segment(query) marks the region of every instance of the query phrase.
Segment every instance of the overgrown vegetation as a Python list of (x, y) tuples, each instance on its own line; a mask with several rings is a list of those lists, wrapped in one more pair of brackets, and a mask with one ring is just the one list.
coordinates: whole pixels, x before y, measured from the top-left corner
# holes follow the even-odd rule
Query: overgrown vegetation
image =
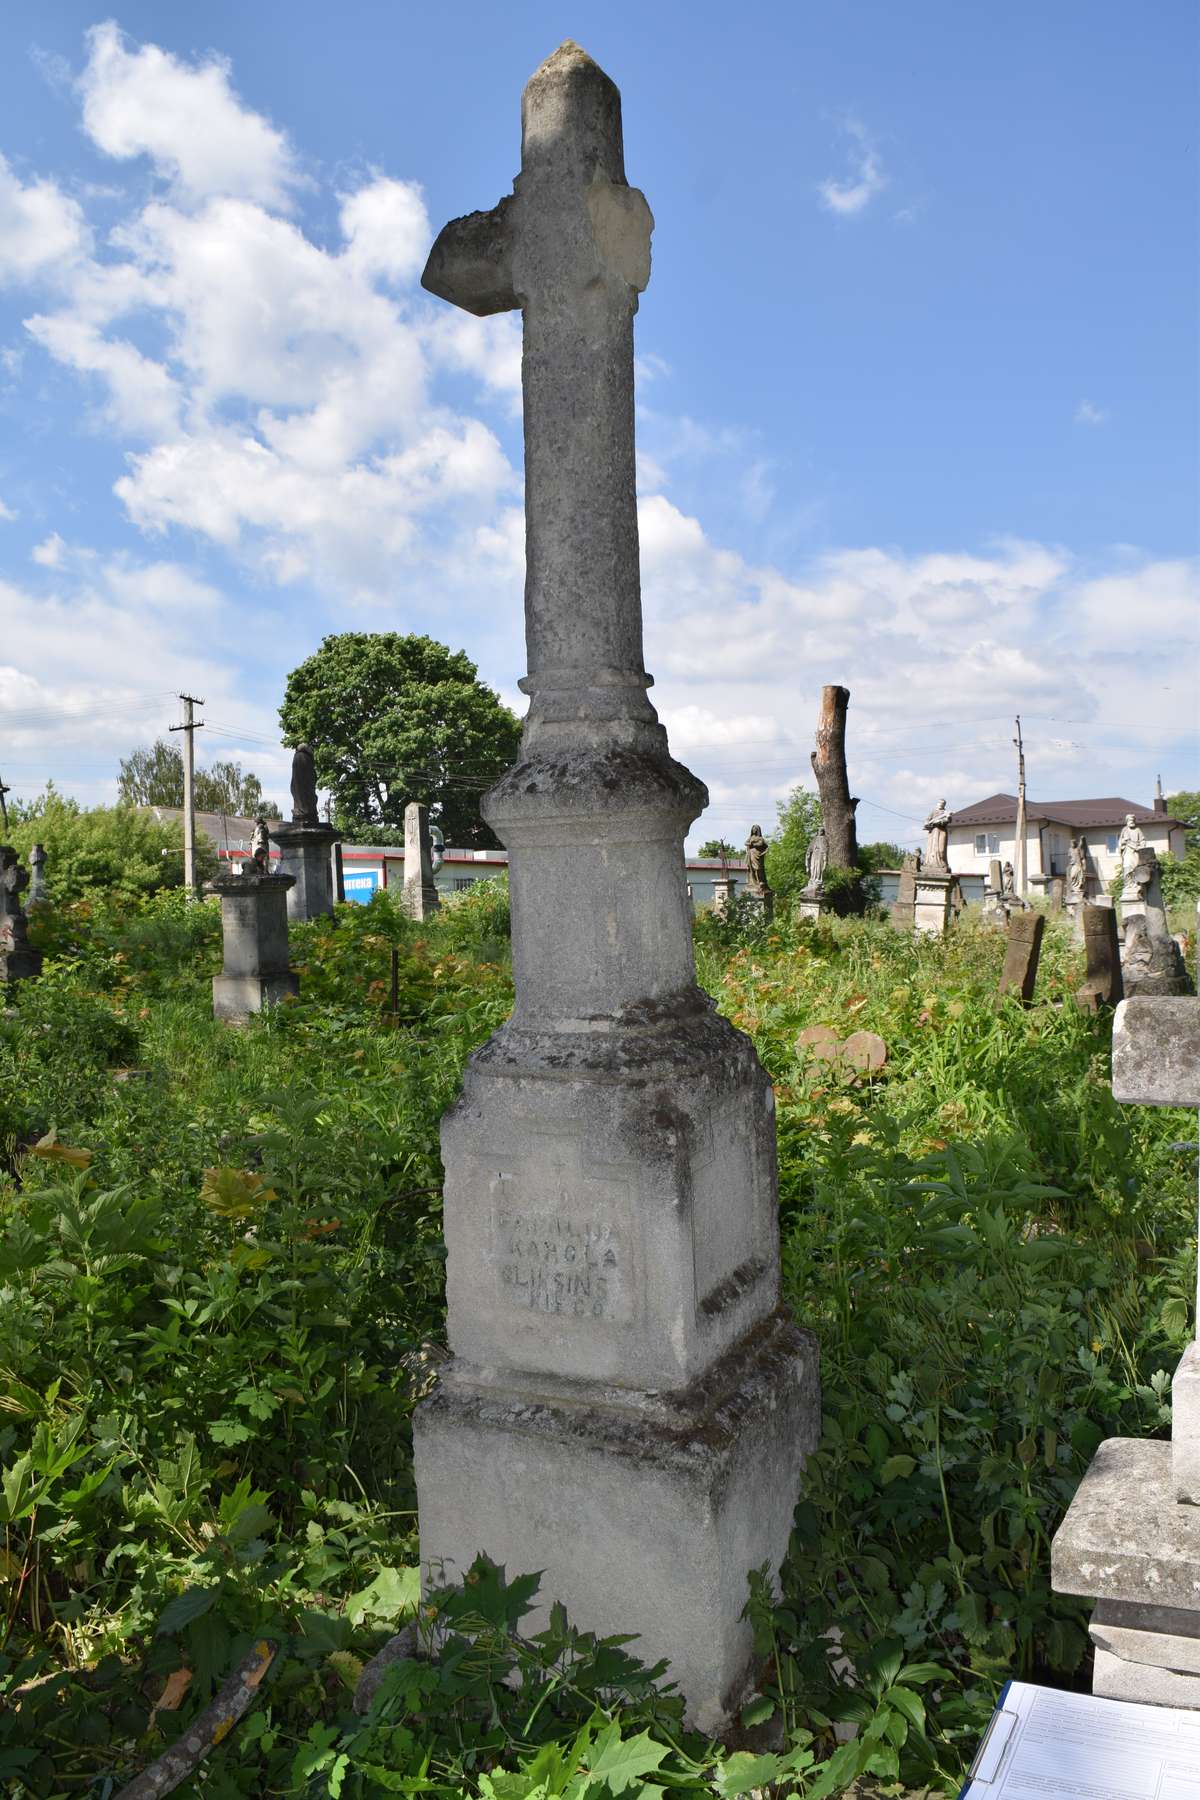
[[(521, 1796), (745, 1792), (770, 1780), (816, 1800), (862, 1773), (953, 1794), (1005, 1674), (1083, 1681), (1083, 1607), (1048, 1591), (1048, 1541), (1099, 1438), (1162, 1431), (1195, 1283), (1194, 1165), (1171, 1146), (1188, 1133), (1184, 1116), (1115, 1106), (1108, 1088), (1107, 1027), (1070, 1003), (1082, 972), (1064, 934), (1048, 931), (1037, 1006), (994, 1002), (1002, 940), (968, 923), (942, 948), (870, 923), (700, 926), (700, 974), (731, 1019), (752, 1034), (777, 1086), (785, 1291), (822, 1344), (825, 1421), (779, 1593), (747, 1581), (765, 1684), (745, 1723), (776, 1736), (769, 1751), (728, 1753), (687, 1733), (660, 1674), (635, 1664), (637, 1645), (582, 1639), (559, 1614), (540, 1638), (521, 1635), (529, 1572), (480, 1565), (418, 1609), (409, 1417), (443, 1328), (438, 1124), (467, 1057), (511, 1004), (504, 884), (482, 883), (420, 928), (381, 897), (292, 934), (303, 997), (240, 1032), (211, 1021), (208, 978), (217, 963), (217, 911), (174, 894), (42, 914), (47, 970), (0, 1020), (0, 1566), (0, 1786), (15, 1796), (108, 1795), (177, 1738), (256, 1640), (279, 1645), (256, 1705), (179, 1792), (208, 1796), (421, 1793)], [(871, 1078), (796, 1042), (809, 1025), (880, 1034), (889, 1059)], [(415, 1620), (427, 1652), (393, 1662), (365, 1715), (350, 1704), (363, 1664), (404, 1620)], [(386, 1017), (391, 947), (399, 950), (399, 1017)], [(834, 1720), (860, 1727), (839, 1748)]]

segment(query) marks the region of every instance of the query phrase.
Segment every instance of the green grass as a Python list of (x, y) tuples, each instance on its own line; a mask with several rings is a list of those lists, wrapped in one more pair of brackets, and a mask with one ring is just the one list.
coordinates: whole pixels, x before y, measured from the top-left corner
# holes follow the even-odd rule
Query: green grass
[[(455, 1094), (465, 1059), (511, 1004), (505, 891), (483, 883), (429, 927), (414, 927), (385, 901), (292, 933), (303, 998), (236, 1032), (211, 1021), (208, 979), (218, 960), (216, 912), (170, 896), (119, 909), (96, 903), (42, 919), (48, 967), (0, 1021), (0, 1632), (0, 1784), (16, 1796), (107, 1795), (164, 1749), (259, 1636), (281, 1645), (261, 1701), (184, 1794), (600, 1793), (629, 1745), (630, 1792), (732, 1792), (769, 1774), (811, 1796), (838, 1791), (864, 1767), (952, 1793), (1005, 1673), (1070, 1683), (1085, 1678), (1084, 1607), (1048, 1591), (1048, 1542), (1099, 1438), (1167, 1428), (1170, 1372), (1188, 1333), (1195, 1272), (1194, 1160), (1171, 1146), (1191, 1132), (1189, 1115), (1116, 1107), (1108, 1090), (1108, 1025), (1073, 1006), (1082, 971), (1064, 933), (1050, 927), (1036, 1006), (994, 1001), (1002, 941), (966, 923), (944, 947), (860, 920), (740, 934), (703, 922), (697, 942), (701, 979), (757, 1045), (777, 1087), (784, 1284), (791, 1307), (821, 1338), (826, 1429), (811, 1467), (781, 1593), (753, 1585), (752, 1609), (791, 1763), (753, 1768), (681, 1732), (677, 1707), (623, 1655), (558, 1629), (540, 1646), (511, 1635), (522, 1595), (482, 1568), (421, 1626), (441, 1639), (439, 1664), (402, 1664), (367, 1722), (348, 1711), (361, 1664), (413, 1608), (416, 1545), (409, 1417), (444, 1322), (438, 1119)], [(871, 1079), (811, 1056), (795, 1039), (810, 1024), (879, 1033), (888, 1061)], [(859, 1746), (835, 1752), (830, 1720), (856, 1717)], [(391, 947), (399, 950), (399, 1018), (385, 1017)], [(830, 1630), (857, 1674), (840, 1684), (829, 1670)], [(191, 1672), (174, 1711), (151, 1710), (180, 1670)]]

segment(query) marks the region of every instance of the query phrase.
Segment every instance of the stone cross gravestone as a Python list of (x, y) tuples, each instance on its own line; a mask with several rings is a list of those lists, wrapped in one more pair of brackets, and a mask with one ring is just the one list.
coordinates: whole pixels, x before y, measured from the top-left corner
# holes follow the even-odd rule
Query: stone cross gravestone
[[(1095, 1651), (1093, 1691), (1118, 1699), (1200, 1708), (1200, 1344), (1194, 1341), (1186, 1349), (1172, 1381), (1172, 1442), (1112, 1439), (1101, 1444), (1052, 1544), (1052, 1584), (1057, 1591), (1096, 1598), (1090, 1629)], [(1114, 1015), (1112, 1081), (1114, 1098), (1130, 1104), (1200, 1108), (1200, 999), (1136, 997), (1122, 1001)]]
[(28, 903), (30, 907), (47, 903), (48, 895), (45, 874), (45, 866), (47, 855), (44, 845), (40, 843), (34, 843), (31, 848), (30, 857), (30, 880)]
[(411, 917), (423, 921), (440, 908), (440, 899), (434, 879), (433, 845), (427, 806), (413, 802), (405, 807), (405, 850), (403, 896), (404, 907)]
[(703, 786), (673, 758), (645, 690), (634, 474), (633, 314), (649, 276), (651, 216), (644, 197), (625, 183), (619, 91), (577, 45), (565, 42), (533, 75), (522, 98), (522, 166), (511, 197), (445, 227), (428, 258), (425, 287), (476, 314), (522, 309), (526, 506), (527, 715), (519, 763), (485, 796), (483, 814), (509, 849), (515, 1006), (511, 1019), (469, 1062), (461, 1098), (443, 1121), (450, 1360), (413, 1418), (422, 1559), (465, 1568), (482, 1549), (514, 1574), (542, 1569), (541, 1618), (556, 1599), (582, 1629), (639, 1633), (638, 1655), (667, 1659), (698, 1727), (720, 1729), (753, 1680), (753, 1635), (743, 1616), (749, 1569), (784, 1556), (804, 1458), (815, 1443), (819, 1403), (815, 1343), (780, 1310), (773, 1092), (748, 1040), (723, 1020), (695, 982), (682, 839), (708, 799)]
[(1000, 996), (1015, 991), (1026, 1005), (1031, 1003), (1035, 989), (1042, 942), (1046, 923), (1044, 915), (1029, 910), (1016, 913), (1009, 921), (1005, 959), (998, 987)]

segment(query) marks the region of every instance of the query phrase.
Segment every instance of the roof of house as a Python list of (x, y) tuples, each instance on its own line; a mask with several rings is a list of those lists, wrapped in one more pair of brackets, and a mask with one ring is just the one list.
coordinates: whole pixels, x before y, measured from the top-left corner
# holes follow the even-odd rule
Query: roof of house
[[(1132, 814), (1137, 824), (1153, 823), (1176, 826), (1183, 822), (1173, 816), (1129, 801), (1119, 796), (1092, 799), (1059, 801), (1026, 801), (1026, 815), (1029, 820), (1045, 820), (1080, 828), (1122, 825), (1127, 814)], [(956, 826), (1016, 822), (1017, 796), (1005, 793), (997, 793), (971, 806), (954, 810), (951, 823)]]

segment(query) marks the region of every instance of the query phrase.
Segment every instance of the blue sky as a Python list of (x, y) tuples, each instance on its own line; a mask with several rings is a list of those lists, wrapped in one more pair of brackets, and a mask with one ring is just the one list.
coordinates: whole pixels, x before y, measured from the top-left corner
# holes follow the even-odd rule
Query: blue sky
[(109, 796), (119, 755), (172, 723), (179, 687), (206, 696), (202, 755), (237, 754), (282, 790), (276, 711), (286, 673), (331, 629), (422, 629), (472, 653), (485, 679), (522, 707), (519, 321), (472, 321), (422, 294), (417, 281), (431, 235), (449, 216), (498, 201), (517, 169), (519, 90), (564, 35), (580, 40), (623, 89), (627, 171), (655, 211), (654, 271), (638, 317), (640, 490), (648, 665), (674, 750), (708, 782), (714, 801), (699, 830), (741, 838), (807, 770), (821, 683), (851, 688), (849, 751), (862, 835), (912, 841), (932, 799), (962, 805), (1014, 782), (1011, 714), (1024, 715), (1032, 795), (1054, 799), (1200, 785), (1193, 754), (1197, 691), (1196, 15), (1191, 3), (936, 4), (427, 6), (362, 3), (96, 7), (9, 1), (0, 67), (0, 775), (28, 795), (48, 776), (90, 802)]

